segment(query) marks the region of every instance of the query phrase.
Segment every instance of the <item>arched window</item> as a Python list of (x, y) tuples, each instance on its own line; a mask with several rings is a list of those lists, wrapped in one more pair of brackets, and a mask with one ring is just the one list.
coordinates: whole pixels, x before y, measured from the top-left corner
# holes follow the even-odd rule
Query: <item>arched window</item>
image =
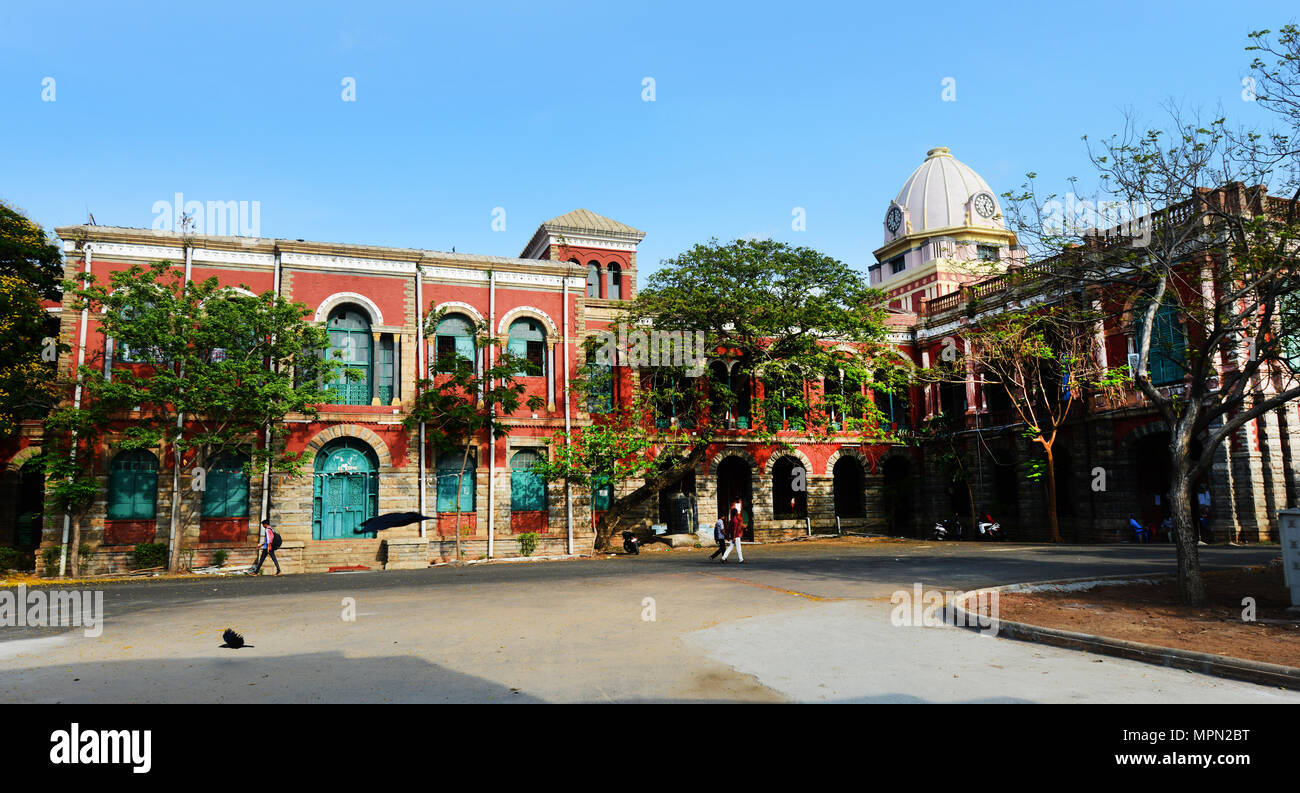
[(646, 387), (652, 390), (651, 401), (655, 408), (656, 428), (664, 429), (674, 426), (685, 429), (694, 429), (696, 425), (696, 397), (697, 379), (656, 367), (649, 375), (644, 375), (642, 382)]
[(711, 402), (714, 420), (726, 426), (738, 429), (748, 429), (750, 420), (750, 378), (737, 362), (729, 367), (722, 361), (715, 361), (709, 366), (711, 383)]
[(802, 518), (806, 515), (808, 482), (806, 469), (796, 457), (784, 456), (774, 464), (772, 471), (773, 515), (778, 519)]
[(358, 532), (362, 522), (378, 514), (378, 459), (374, 452), (366, 443), (355, 438), (345, 437), (329, 442), (317, 453), (314, 464), (313, 489), (313, 538), (321, 540), (374, 537), (375, 532)]
[(770, 431), (779, 431), (785, 425), (788, 430), (799, 431), (804, 429), (806, 403), (803, 392), (803, 383), (791, 376), (764, 380), (764, 407), (767, 425)]
[(614, 392), (614, 378), (612, 364), (608, 363), (601, 364), (596, 361), (597, 355), (596, 350), (590, 350), (587, 355), (586, 374), (588, 384), (587, 403), (587, 411), (592, 414), (606, 414), (612, 411), (615, 403)]
[(612, 300), (617, 300), (622, 299), (622, 274), (620, 265), (616, 263), (610, 263), (608, 267), (609, 282), (608, 293), (608, 298)]
[(601, 279), (600, 267), (599, 263), (595, 261), (590, 261), (587, 266), (587, 288), (586, 296), (592, 298), (597, 298), (601, 297), (600, 283)]
[(507, 350), (511, 355), (526, 359), (534, 364), (536, 369), (530, 372), (520, 370), (515, 376), (546, 376), (546, 334), (542, 323), (538, 319), (525, 317), (513, 321), (509, 327)]
[(372, 370), (373, 350), (373, 339), (368, 314), (355, 305), (342, 305), (330, 312), (327, 324), (330, 345), (328, 355), (329, 359), (342, 361), (348, 369), (359, 370), (362, 378), (350, 381), (341, 371), (331, 386), (334, 396), (333, 404), (371, 405), (373, 374)]
[(892, 430), (892, 425), (902, 429), (910, 428), (910, 410), (908, 402), (908, 391), (906, 387), (897, 387), (892, 393), (884, 390), (880, 385), (875, 385), (872, 392), (875, 404), (881, 415), (885, 430)]
[(435, 337), (435, 371), (439, 373), (447, 373), (455, 371), (454, 359), (461, 359), (474, 364), (476, 360), (474, 337), (474, 323), (467, 317), (460, 314), (450, 314), (438, 322)]
[(107, 519), (136, 520), (154, 518), (157, 493), (157, 478), (159, 465), (157, 457), (146, 449), (119, 452), (111, 462), (107, 514)]
[(540, 474), (532, 470), (533, 466), (541, 460), (539, 453), (533, 450), (525, 449), (514, 453), (510, 459), (511, 481), (511, 511), (516, 512), (547, 510), (546, 482)]
[[(1177, 306), (1172, 297), (1167, 296), (1156, 312), (1148, 355), (1148, 371), (1153, 385), (1167, 385), (1182, 382), (1186, 371), (1184, 364), (1186, 344), (1186, 338), (1178, 316)], [(1132, 352), (1137, 353), (1140, 344), (1145, 314), (1148, 303), (1134, 310), (1134, 335)]]
[[(117, 362), (126, 363), (140, 363), (163, 362), (164, 358), (159, 350), (135, 349), (123, 339), (116, 339), (114, 351)], [(121, 319), (123, 323), (130, 323), (136, 314), (135, 307), (131, 305), (125, 305), (121, 311)], [(152, 308), (152, 303), (147, 303), (146, 308)]]
[[(437, 511), (443, 513), (459, 511), (463, 513), (475, 511), (476, 475), (476, 460), (472, 453), (467, 459), (461, 454), (445, 454), (438, 458), (436, 467), (437, 483)], [(457, 477), (461, 475), (459, 499), (457, 499)], [(461, 477), (462, 462), (465, 466)]]
[(207, 468), (202, 501), (202, 518), (247, 518), (249, 514), (249, 478), (245, 471), (245, 465), (250, 462), (249, 456), (241, 453), (224, 453)]

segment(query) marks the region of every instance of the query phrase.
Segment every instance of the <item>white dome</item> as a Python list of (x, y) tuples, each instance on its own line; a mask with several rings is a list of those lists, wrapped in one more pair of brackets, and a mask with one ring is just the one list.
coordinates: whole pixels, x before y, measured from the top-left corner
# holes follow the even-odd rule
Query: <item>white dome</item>
[[(885, 224), (885, 243), (902, 236), (955, 227), (1005, 229), (1000, 205), (996, 195), (982, 177), (968, 166), (954, 158), (945, 146), (928, 150), (926, 159), (909, 177), (886, 213)], [(901, 210), (902, 218), (892, 211), (896, 205)]]

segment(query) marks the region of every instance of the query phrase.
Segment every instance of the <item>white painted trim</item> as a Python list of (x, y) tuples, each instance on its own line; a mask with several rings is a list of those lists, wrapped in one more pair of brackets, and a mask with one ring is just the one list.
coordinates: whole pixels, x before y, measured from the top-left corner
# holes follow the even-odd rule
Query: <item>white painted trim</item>
[(370, 313), (372, 326), (384, 325), (382, 314), (376, 304), (371, 300), (363, 295), (353, 292), (339, 292), (329, 296), (322, 301), (315, 313), (315, 321), (320, 322), (326, 321), (330, 311), (342, 303), (351, 302), (360, 304)]
[(531, 306), (519, 306), (505, 313), (498, 324), (497, 334), (502, 334), (506, 333), (511, 322), (518, 318), (526, 316), (542, 320), (548, 327), (547, 333), (550, 339), (559, 339), (559, 330), (553, 320), (544, 310)]
[(428, 315), (433, 315), (445, 310), (452, 311), (459, 310), (469, 315), (478, 323), (482, 325), (487, 325), (486, 321), (476, 308), (467, 303), (459, 301), (446, 301), (435, 305)]

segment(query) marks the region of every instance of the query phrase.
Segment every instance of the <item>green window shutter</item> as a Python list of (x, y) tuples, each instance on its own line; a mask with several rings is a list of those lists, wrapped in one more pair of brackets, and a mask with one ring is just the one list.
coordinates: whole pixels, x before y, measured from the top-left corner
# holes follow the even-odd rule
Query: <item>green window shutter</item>
[(545, 480), (538, 474), (532, 471), (531, 467), (540, 459), (538, 453), (528, 450), (515, 453), (511, 460), (511, 511), (538, 511), (547, 509)]
[(108, 519), (128, 519), (132, 517), (131, 490), (133, 479), (131, 472), (116, 469), (111, 472), (107, 513)]
[(244, 455), (223, 455), (214, 462), (207, 475), (205, 489), (202, 502), (202, 518), (245, 518), (249, 516), (249, 503), (250, 485), (248, 476), (244, 472), (244, 466), (250, 459)]
[[(1166, 385), (1182, 382), (1185, 373), (1183, 363), (1184, 358), (1185, 336), (1178, 320), (1176, 304), (1167, 300), (1157, 310), (1148, 353), (1148, 371), (1153, 385)], [(1135, 344), (1140, 345), (1145, 307), (1136, 310), (1135, 331)]]
[(457, 477), (460, 471), (458, 458), (454, 464), (437, 467), (437, 512), (475, 512), (475, 468), (472, 459), (466, 466), (460, 488), (459, 508), (456, 503)]
[(154, 517), (157, 492), (157, 457), (143, 449), (119, 453), (111, 463), (107, 518), (112, 519), (148, 519)]

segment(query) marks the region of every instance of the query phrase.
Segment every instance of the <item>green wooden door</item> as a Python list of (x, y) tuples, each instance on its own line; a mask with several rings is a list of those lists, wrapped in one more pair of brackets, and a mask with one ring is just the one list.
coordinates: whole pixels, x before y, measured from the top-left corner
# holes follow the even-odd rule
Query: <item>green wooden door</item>
[(328, 445), (317, 455), (314, 480), (313, 517), (313, 538), (324, 540), (375, 536), (375, 532), (361, 533), (356, 531), (364, 521), (378, 514), (378, 464), (373, 452), (364, 444), (353, 439), (341, 439)]

